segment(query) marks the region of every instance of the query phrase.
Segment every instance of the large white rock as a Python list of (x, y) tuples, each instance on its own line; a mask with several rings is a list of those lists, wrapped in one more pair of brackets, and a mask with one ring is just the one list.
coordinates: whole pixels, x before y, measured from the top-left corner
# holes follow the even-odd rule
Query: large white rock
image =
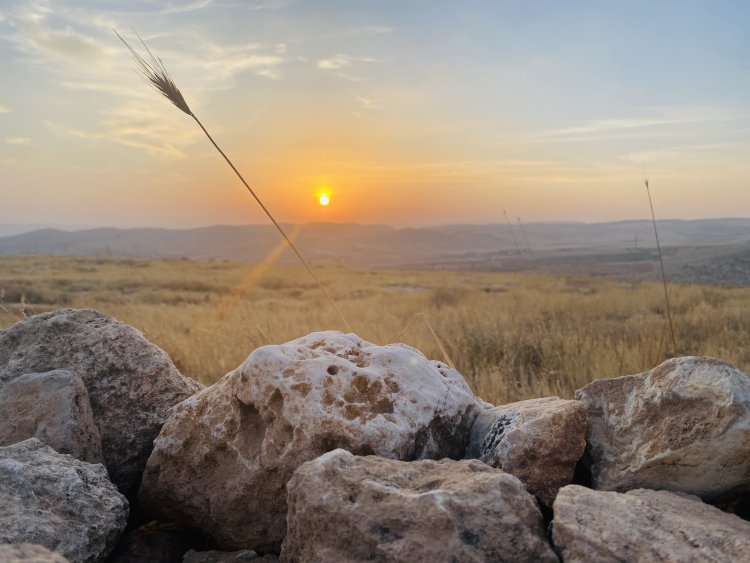
[(737, 562), (750, 560), (750, 523), (702, 502), (696, 497), (663, 491), (637, 489), (624, 493), (597, 491), (571, 484), (560, 490), (553, 505), (552, 538), (556, 549), (565, 562), (582, 562), (665, 561), (692, 563), (715, 562)]
[(105, 468), (100, 464), (89, 464), (59, 453), (33, 437), (22, 442), (0, 448), (0, 543), (28, 543), (39, 544), (66, 557), (73, 563), (101, 561), (111, 552), (125, 527), (128, 513), (128, 502), (109, 480)]
[(164, 352), (146, 340), (138, 330), (90, 309), (80, 310), (64, 309), (30, 317), (5, 330), (0, 330), (0, 387), (27, 373), (40, 373), (58, 369), (66, 369), (80, 376), (86, 387), (97, 427), (101, 437), (102, 453), (112, 481), (126, 494), (134, 493), (157, 435), (165, 419), (168, 408), (203, 388), (200, 384), (181, 375)]
[(750, 491), (750, 376), (723, 361), (705, 357), (684, 357), (668, 360), (649, 372), (613, 379), (597, 380), (577, 391), (576, 396), (586, 407), (590, 430), (588, 442), (593, 484), (598, 489), (623, 491), (635, 488), (665, 489), (695, 494), (710, 502), (731, 499), (735, 494)]
[(55, 370), (45, 373), (23, 374), (0, 387), (0, 420), (5, 421), (0, 427), (0, 447), (34, 437), (61, 453), (69, 454), (78, 459), (92, 463), (103, 463), (100, 435), (94, 421), (87, 391), (80, 377), (68, 370)]
[(409, 462), (396, 461), (373, 456), (359, 457), (340, 449), (301, 465), (288, 484), (288, 533), (283, 543), (281, 559), (286, 562), (344, 562), (367, 561), (394, 562), (441, 561), (481, 562), (558, 561), (546, 537), (541, 513), (536, 502), (516, 477), (477, 461), (430, 460)]
[(579, 401), (565, 400), (553, 397), (522, 401), (486, 409), (481, 412), (473, 425), (466, 457), (478, 459), (490, 465), (501, 469), (521, 479), (529, 491), (547, 506), (551, 506), (558, 489), (572, 481), (576, 464), (583, 454), (586, 446), (587, 421), (584, 407)]
[(163, 519), (180, 522), (200, 529), (215, 538), (223, 549), (252, 548), (262, 552), (278, 550), (286, 529), (286, 482), (301, 464), (339, 447), (361, 455), (372, 454), (403, 460), (462, 456), (477, 409), (475, 398), (460, 374), (444, 365), (427, 360), (420, 352), (404, 345), (376, 346), (353, 335), (321, 331), (279, 346), (266, 346), (255, 350), (243, 364), (211, 387), (174, 407), (156, 442), (144, 476), (140, 498), (144, 506)]

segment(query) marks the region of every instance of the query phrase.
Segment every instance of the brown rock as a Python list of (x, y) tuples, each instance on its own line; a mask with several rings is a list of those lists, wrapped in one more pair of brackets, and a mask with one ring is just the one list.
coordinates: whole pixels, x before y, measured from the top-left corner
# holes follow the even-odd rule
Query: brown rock
[(128, 503), (109, 480), (105, 468), (100, 464), (89, 464), (58, 452), (34, 438), (0, 448), (0, 543), (29, 543), (40, 544), (65, 556), (73, 563), (101, 561), (111, 552), (125, 527), (128, 513)]
[(358, 457), (339, 449), (301, 465), (288, 484), (288, 533), (283, 543), (281, 559), (287, 562), (345, 562), (364, 561), (387, 562), (442, 561), (483, 562), (558, 561), (546, 537), (542, 517), (536, 502), (517, 478), (475, 460), (459, 461), (448, 460), (404, 462), (372, 456)]
[(557, 396), (523, 401), (496, 407), (482, 411), (473, 425), (466, 457), (479, 459), (485, 463), (502, 469), (523, 481), (529, 491), (547, 506), (551, 506), (559, 488), (570, 483), (573, 477), (576, 464), (585, 451), (587, 424), (584, 406), (578, 401), (561, 400)]
[(92, 463), (103, 463), (99, 431), (95, 425), (87, 391), (80, 377), (66, 370), (55, 370), (50, 372), (27, 374), (17, 377), (0, 388), (0, 420), (7, 421), (0, 426), (0, 447), (34, 437), (61, 453), (69, 454), (78, 459)]
[(665, 489), (695, 494), (711, 502), (735, 498), (737, 494), (750, 491), (750, 377), (724, 361), (703, 357), (684, 357), (669, 360), (649, 372), (620, 378), (594, 381), (576, 392), (576, 396), (586, 407), (589, 424), (588, 449), (591, 460), (592, 482), (596, 489), (623, 491), (635, 488)]
[(0, 544), (0, 562), (5, 563), (69, 563), (68, 559), (40, 545), (27, 543), (20, 544)]
[(470, 428), (476, 415), (476, 401), (461, 375), (441, 364), (429, 361), (419, 352), (403, 345), (375, 346), (350, 333), (314, 333), (281, 346), (265, 346), (253, 352), (244, 364), (211, 387), (175, 407), (157, 440), (143, 480), (140, 496), (143, 505), (163, 520), (178, 521), (211, 535), (223, 549), (253, 548), (263, 552), (277, 551), (284, 536), (286, 517), (286, 483), (299, 465), (339, 446), (358, 454), (377, 454), (385, 457), (410, 460), (425, 457), (462, 457)]
[(0, 330), (0, 387), (27, 373), (66, 369), (80, 376), (86, 386), (95, 421), (101, 436), (102, 453), (111, 478), (121, 491), (127, 494), (137, 485), (151, 450), (169, 408), (202, 388), (200, 384), (182, 376), (163, 351), (146, 340), (138, 330), (92, 310), (64, 309), (28, 318), (5, 330)]
[(565, 562), (584, 562), (663, 561), (692, 563), (749, 561), (750, 553), (750, 523), (702, 502), (696, 497), (668, 492), (643, 489), (632, 490), (624, 494), (614, 492), (596, 491), (571, 484), (560, 490), (553, 507), (552, 538), (556, 549)]

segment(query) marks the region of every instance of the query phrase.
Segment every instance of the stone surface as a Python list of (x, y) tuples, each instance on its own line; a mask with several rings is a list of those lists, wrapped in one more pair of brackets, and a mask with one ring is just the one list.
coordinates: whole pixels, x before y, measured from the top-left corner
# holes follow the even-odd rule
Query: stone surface
[(39, 545), (26, 543), (20, 544), (0, 544), (0, 562), (5, 563), (69, 563), (68, 559)]
[(288, 532), (282, 547), (281, 559), (286, 562), (372, 561), (385, 562), (443, 561), (482, 562), (558, 561), (547, 539), (541, 513), (535, 500), (516, 477), (475, 460), (455, 461), (451, 460), (403, 462), (374, 456), (358, 457), (339, 449), (301, 465), (288, 484)]
[(733, 498), (739, 493), (750, 491), (750, 376), (723, 361), (705, 357), (683, 357), (669, 360), (650, 371), (637, 375), (595, 381), (576, 392), (576, 396), (586, 407), (589, 424), (588, 451), (594, 488), (621, 491), (637, 488), (667, 489), (694, 494), (712, 502)]
[(203, 388), (199, 384), (181, 375), (163, 351), (146, 340), (138, 330), (92, 310), (65, 309), (30, 317), (5, 330), (0, 330), (0, 386), (6, 385), (16, 378), (32, 372), (40, 373), (58, 369), (66, 369), (80, 376), (86, 386), (95, 421), (101, 436), (102, 453), (111, 478), (121, 491), (127, 494), (135, 491), (156, 437), (165, 419), (169, 408)]
[(664, 491), (637, 489), (624, 493), (597, 491), (571, 484), (560, 490), (553, 508), (552, 537), (554, 545), (565, 562), (677, 561), (682, 562), (737, 562), (750, 560), (750, 523), (702, 502), (696, 497)]
[(371, 454), (406, 460), (421, 458), (462, 457), (477, 408), (475, 399), (461, 375), (441, 363), (428, 361), (420, 352), (403, 345), (375, 346), (351, 334), (316, 332), (283, 345), (265, 346), (254, 351), (242, 365), (209, 388), (175, 407), (156, 441), (144, 477), (139, 498), (144, 506), (163, 520), (177, 521), (202, 530), (214, 537), (223, 549), (250, 548), (262, 552), (277, 551), (284, 536), (286, 517), (286, 482), (300, 464), (339, 447), (361, 455)]
[(49, 372), (25, 374), (12, 380), (0, 388), (0, 420), (5, 421), (0, 427), (0, 447), (34, 437), (61, 453), (69, 454), (78, 459), (92, 463), (103, 463), (100, 435), (94, 421), (87, 391), (80, 377), (68, 370), (54, 370)]
[(193, 530), (186, 529), (174, 524), (151, 522), (125, 534), (115, 548), (107, 563), (139, 563), (143, 562), (174, 563), (180, 563), (187, 552), (192, 549), (208, 549), (205, 539)]
[(65, 556), (73, 563), (81, 562), (100, 561), (113, 549), (126, 524), (129, 503), (108, 479), (106, 469), (100, 464), (89, 464), (55, 451), (35, 438), (31, 438), (22, 442), (0, 448), (0, 543), (32, 543), (42, 545)]
[(529, 491), (547, 506), (551, 505), (559, 488), (570, 483), (573, 477), (576, 464), (583, 454), (586, 446), (587, 422), (584, 405), (578, 401), (562, 400), (555, 396), (518, 402), (496, 407), (482, 411), (473, 425), (466, 457), (475, 458), (514, 475), (523, 481)]
[(183, 563), (261, 563), (266, 562), (271, 563), (279, 561), (278, 557), (271, 555), (258, 555), (254, 550), (241, 550), (230, 552), (212, 550), (202, 552), (190, 551), (184, 555)]

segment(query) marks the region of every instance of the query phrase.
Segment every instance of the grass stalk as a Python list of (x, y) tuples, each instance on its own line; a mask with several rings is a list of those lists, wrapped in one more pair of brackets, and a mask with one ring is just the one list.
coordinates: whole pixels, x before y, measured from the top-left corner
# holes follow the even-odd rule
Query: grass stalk
[(648, 179), (645, 179), (645, 186), (649, 202), (656, 242), (662, 277), (667, 321), (669, 326), (672, 343), (672, 354), (676, 353), (677, 347), (676, 340), (672, 318), (667, 281), (660, 244), (653, 205), (649, 187), (649, 183)]
[(418, 313), (401, 329), (395, 337), (390, 340), (390, 342), (397, 342), (400, 337), (405, 333), (407, 329), (411, 326), (420, 318), (423, 320), (429, 331), (434, 341), (444, 358), (447, 365), (453, 369), (455, 369), (455, 365), (448, 353), (442, 342), (424, 313)]
[(124, 43), (135, 59), (146, 82), (183, 112), (193, 118), (212, 144), (231, 168), (273, 224), (288, 245), (306, 269), (342, 321), (349, 332), (353, 332), (352, 328), (319, 279), (292, 241), (261, 200), (229, 158), (214, 140), (202, 123), (189, 107), (182, 94), (163, 64), (162, 60), (154, 55), (140, 36), (138, 37), (147, 53), (148, 60), (142, 56), (125, 41), (116, 30), (113, 30), (119, 39)]

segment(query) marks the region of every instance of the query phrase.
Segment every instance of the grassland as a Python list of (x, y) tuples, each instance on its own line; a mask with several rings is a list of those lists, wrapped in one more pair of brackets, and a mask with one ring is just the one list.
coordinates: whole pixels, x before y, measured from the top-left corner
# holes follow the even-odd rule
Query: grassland
[[(672, 354), (663, 316), (664, 292), (658, 283), (634, 284), (606, 278), (436, 271), (358, 270), (323, 267), (315, 270), (356, 332), (367, 341), (388, 344), (417, 315), (423, 313), (445, 345), (449, 355), (478, 395), (497, 403), (553, 394), (570, 398), (575, 389), (594, 379), (636, 373), (649, 369)], [(0, 256), (0, 328), (9, 327), (21, 317), (61, 307), (92, 307), (139, 328), (150, 340), (165, 349), (182, 372), (208, 385), (241, 363), (252, 350), (267, 343), (281, 343), (315, 330), (342, 329), (340, 320), (302, 266), (178, 260)], [(692, 285), (671, 285), (670, 294), (678, 347), (674, 355), (699, 354), (724, 358), (746, 371), (750, 366), (750, 289)], [(443, 357), (426, 324), (419, 318), (398, 338), (438, 360)]]

